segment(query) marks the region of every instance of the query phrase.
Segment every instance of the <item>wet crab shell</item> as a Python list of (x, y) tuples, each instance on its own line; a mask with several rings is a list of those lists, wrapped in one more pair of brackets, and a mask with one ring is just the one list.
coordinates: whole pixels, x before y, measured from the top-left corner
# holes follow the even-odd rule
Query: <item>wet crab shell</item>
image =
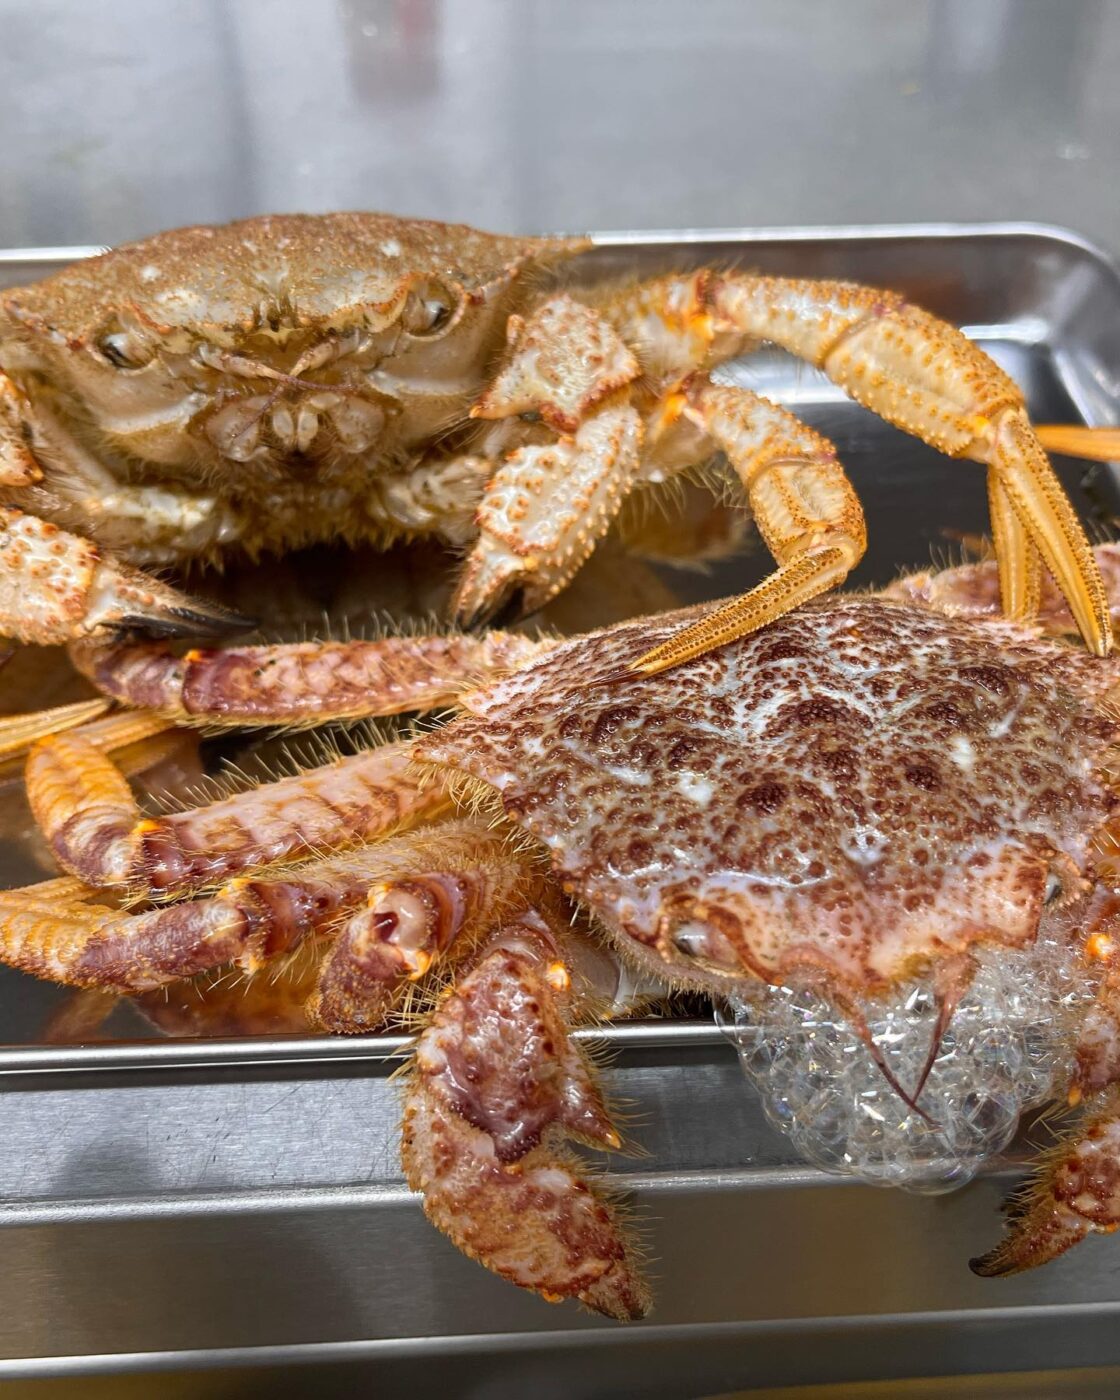
[(64, 346), (83, 347), (116, 321), (132, 318), (162, 335), (181, 329), (236, 348), (241, 335), (267, 323), (270, 312), (281, 310), (292, 325), (344, 326), (389, 320), (410, 287), (432, 279), (452, 284), (463, 298), (477, 302), (514, 277), (526, 264), (572, 255), (587, 246), (583, 239), (513, 237), (486, 233), (466, 226), (356, 212), (319, 215), (272, 215), (219, 226), (193, 226), (169, 231), (79, 263), (3, 299), (13, 321)]
[(815, 969), (858, 990), (895, 983), (921, 965), (986, 941), (1020, 947), (1036, 936), (1047, 898), (1078, 891), (1094, 838), (1117, 804), (1098, 771), (1103, 754), (1120, 731), (1096, 704), (1112, 673), (1012, 625), (947, 618), (879, 600), (842, 599), (804, 609), (765, 632), (650, 681), (623, 676), (623, 664), (681, 624), (682, 614), (635, 622), (561, 647), (542, 661), (464, 699), (469, 714), (420, 743), (420, 756), (479, 778), (498, 792), (506, 812), (547, 847), (558, 875), (612, 930), (691, 980), (700, 972), (724, 985), (749, 975), (780, 982), (796, 969)]

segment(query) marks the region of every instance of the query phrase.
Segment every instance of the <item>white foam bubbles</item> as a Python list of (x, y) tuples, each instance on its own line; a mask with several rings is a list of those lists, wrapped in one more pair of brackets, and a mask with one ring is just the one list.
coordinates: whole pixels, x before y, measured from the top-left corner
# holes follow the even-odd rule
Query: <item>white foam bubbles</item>
[[(1009, 1145), (1022, 1113), (1063, 1092), (1070, 1076), (1076, 1026), (1094, 990), (1074, 943), (1042, 938), (1025, 951), (989, 947), (977, 953), (975, 976), (954, 1012), (918, 1103), (929, 1120), (909, 1106), (890, 1084), (856, 1030), (815, 988), (755, 984), (731, 1002), (717, 1018), (738, 1051), (746, 1075), (759, 1087), (767, 1117), (787, 1134), (802, 1157), (826, 1170), (857, 1176), (869, 1182), (924, 1192), (948, 1191), (970, 1180), (985, 1160)], [(896, 1081), (910, 1093), (919, 1081), (936, 1027), (939, 1008), (928, 978), (907, 983), (882, 1000), (866, 1002), (862, 1008), (873, 1041)]]

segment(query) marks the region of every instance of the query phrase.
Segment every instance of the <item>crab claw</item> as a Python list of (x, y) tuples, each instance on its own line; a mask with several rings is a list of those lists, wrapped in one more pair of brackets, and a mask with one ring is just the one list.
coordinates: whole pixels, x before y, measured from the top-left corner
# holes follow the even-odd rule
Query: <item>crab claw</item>
[(500, 627), (515, 624), (539, 609), (547, 600), (547, 596), (538, 597), (536, 591), (527, 585), (524, 573), (525, 566), (521, 560), (477, 549), (465, 565), (454, 595), (451, 612), (454, 625), (470, 633), (488, 626)]
[(519, 590), (521, 613), (534, 612), (563, 589), (608, 530), (640, 468), (641, 419), (631, 405), (615, 403), (601, 408), (581, 425), (575, 435), (547, 446), (527, 445), (512, 453), (490, 480), (478, 512), (479, 538), (466, 561), (451, 605), (455, 624), (467, 627), (490, 621)]
[(251, 621), (217, 605), (194, 600), (170, 586), (103, 555), (91, 541), (10, 507), (0, 507), (0, 632), (30, 643), (50, 645), (116, 629), (139, 628), (164, 635), (228, 632), (252, 625)]
[(152, 602), (134, 611), (125, 611), (122, 603), (122, 612), (110, 625), (121, 630), (140, 631), (154, 638), (197, 637), (215, 637), (232, 635), (254, 629), (259, 620), (213, 602), (175, 595), (167, 598), (173, 591), (157, 584), (158, 594), (153, 596)]
[(562, 1009), (571, 979), (551, 934), (540, 917), (531, 912), (499, 934), (470, 973), (440, 1005), (419, 1041), (406, 1095), (402, 1156), (410, 1185), (423, 1193), (425, 1212), (462, 1250), (497, 1274), (554, 1301), (574, 1296), (598, 1312), (622, 1320), (642, 1317), (648, 1311), (649, 1297), (615, 1212), (579, 1174), (575, 1160), (559, 1143), (565, 1134), (609, 1148), (619, 1143), (584, 1056), (568, 1039)]

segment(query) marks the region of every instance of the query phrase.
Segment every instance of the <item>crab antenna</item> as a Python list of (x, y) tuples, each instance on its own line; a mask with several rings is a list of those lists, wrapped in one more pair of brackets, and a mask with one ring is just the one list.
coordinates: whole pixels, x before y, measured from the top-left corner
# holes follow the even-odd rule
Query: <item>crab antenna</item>
[(924, 1084), (926, 1075), (924, 1073), (918, 1092), (912, 1095), (906, 1091), (891, 1069), (879, 1047), (872, 1036), (864, 1015), (855, 1004), (846, 998), (833, 997), (837, 1006), (843, 1011), (868, 1051), (874, 1063), (893, 1092), (930, 1127), (938, 1127), (931, 1116), (919, 1106), (916, 1100)]
[(938, 1056), (943, 1038), (956, 1005), (956, 999), (936, 993), (938, 1012), (937, 1019), (932, 1033), (928, 1052), (916, 1085), (913, 1091), (913, 1098), (915, 1102), (920, 1098)]

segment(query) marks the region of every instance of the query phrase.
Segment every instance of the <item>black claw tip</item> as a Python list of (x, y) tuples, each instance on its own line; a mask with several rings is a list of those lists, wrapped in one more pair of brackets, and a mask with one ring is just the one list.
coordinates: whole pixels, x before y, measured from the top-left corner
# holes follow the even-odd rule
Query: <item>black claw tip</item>
[(456, 625), (464, 631), (471, 632), (489, 625), (503, 627), (522, 620), (527, 614), (524, 604), (524, 590), (513, 586), (509, 591), (490, 603), (479, 607), (469, 614), (459, 613), (455, 618)]
[(229, 635), (252, 630), (258, 625), (257, 620), (211, 603), (200, 603), (196, 605), (168, 606), (157, 612), (122, 615), (115, 624), (123, 630), (137, 631), (149, 636), (162, 638)]
[(487, 622), (496, 627), (504, 627), (523, 620), (533, 610), (526, 607), (525, 591), (520, 588), (514, 588), (491, 610)]

